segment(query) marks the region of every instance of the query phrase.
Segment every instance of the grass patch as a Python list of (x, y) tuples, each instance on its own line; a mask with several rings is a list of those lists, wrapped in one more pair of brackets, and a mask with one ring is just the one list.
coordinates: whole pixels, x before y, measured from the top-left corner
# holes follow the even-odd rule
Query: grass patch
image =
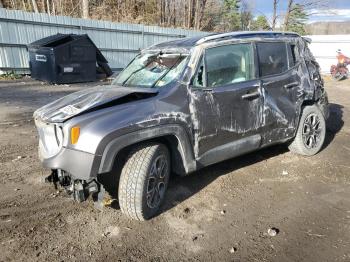
[(13, 80), (22, 78), (23, 76), (12, 71), (11, 71), (0, 75), (0, 80)]

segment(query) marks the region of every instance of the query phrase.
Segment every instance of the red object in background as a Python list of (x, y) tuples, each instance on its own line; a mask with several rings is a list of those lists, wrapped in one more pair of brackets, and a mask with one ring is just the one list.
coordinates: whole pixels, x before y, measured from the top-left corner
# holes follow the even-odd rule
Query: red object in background
[(340, 52), (339, 51), (337, 56), (338, 64), (346, 64), (346, 65), (350, 64), (350, 58), (346, 56)]
[(350, 64), (350, 58), (341, 53), (340, 49), (336, 52), (338, 53), (336, 57), (338, 61), (338, 64), (336, 65), (332, 65), (330, 69), (330, 72), (333, 78), (334, 79), (338, 81), (347, 78), (349, 72), (346, 66)]

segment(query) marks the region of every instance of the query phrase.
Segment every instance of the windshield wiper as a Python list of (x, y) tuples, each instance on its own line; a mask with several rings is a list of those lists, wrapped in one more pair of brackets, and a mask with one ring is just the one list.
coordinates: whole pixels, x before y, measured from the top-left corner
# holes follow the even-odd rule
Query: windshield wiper
[(182, 57), (180, 53), (179, 57), (174, 64), (170, 67), (151, 85), (150, 88), (154, 88), (159, 81), (162, 80), (165, 75), (168, 74), (169, 71), (175, 67), (175, 65), (178, 65), (178, 61), (179, 63), (181, 57)]

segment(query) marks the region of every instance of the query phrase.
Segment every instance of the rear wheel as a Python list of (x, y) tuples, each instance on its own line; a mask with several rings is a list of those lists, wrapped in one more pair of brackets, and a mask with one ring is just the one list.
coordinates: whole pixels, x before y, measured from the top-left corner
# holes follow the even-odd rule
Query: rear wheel
[(290, 151), (303, 155), (309, 156), (314, 155), (320, 151), (323, 145), (325, 138), (326, 130), (326, 126), (325, 119), (321, 111), (316, 105), (304, 107), (302, 115), (300, 119), (299, 125), (296, 136), (293, 141), (289, 146)]
[(121, 211), (130, 218), (138, 220), (146, 220), (152, 217), (157, 213), (162, 202), (167, 188), (170, 174), (170, 158), (168, 148), (161, 144), (151, 144), (135, 148), (130, 154), (122, 170), (119, 185), (118, 195)]

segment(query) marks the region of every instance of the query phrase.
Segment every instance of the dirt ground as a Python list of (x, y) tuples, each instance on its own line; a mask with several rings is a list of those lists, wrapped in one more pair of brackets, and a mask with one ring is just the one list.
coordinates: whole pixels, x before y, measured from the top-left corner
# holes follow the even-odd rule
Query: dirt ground
[[(106, 208), (102, 211), (94, 209), (93, 202), (75, 203), (62, 191), (55, 190), (52, 186), (43, 183), (43, 178), (50, 173), (41, 167), (37, 154), (37, 136), (32, 117), (33, 110), (62, 96), (85, 87), (81, 85), (62, 86), (50, 86), (31, 80), (0, 81), (0, 261), (194, 261), (350, 261), (350, 79), (339, 83), (327, 81), (326, 86), (329, 95), (331, 111), (325, 148), (314, 157), (303, 157), (289, 153), (285, 146), (276, 146), (217, 164), (183, 178), (172, 178), (161, 215), (147, 222), (138, 222), (127, 219), (118, 209)], [(272, 238), (266, 231), (273, 226), (280, 231)]]

